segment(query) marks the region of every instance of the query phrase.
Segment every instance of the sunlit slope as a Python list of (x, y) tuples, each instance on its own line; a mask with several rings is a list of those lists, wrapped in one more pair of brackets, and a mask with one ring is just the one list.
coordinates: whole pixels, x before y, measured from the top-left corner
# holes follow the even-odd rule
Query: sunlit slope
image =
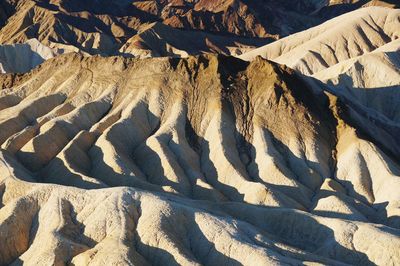
[(0, 92), (0, 142), (1, 146), (0, 179), (0, 263), (54, 264), (71, 262), (76, 265), (117, 263), (145, 265), (185, 264), (298, 264), (305, 261), (334, 265), (353, 264), (398, 264), (400, 243), (399, 194), (400, 181), (398, 128), (382, 120), (369, 117), (369, 109), (325, 91), (312, 89), (289, 69), (260, 58), (249, 63), (231, 57), (205, 56), (176, 59), (163, 58), (140, 60), (117, 57), (104, 58), (67, 54), (49, 60), (33, 71), (22, 75), (0, 75), (4, 89)]

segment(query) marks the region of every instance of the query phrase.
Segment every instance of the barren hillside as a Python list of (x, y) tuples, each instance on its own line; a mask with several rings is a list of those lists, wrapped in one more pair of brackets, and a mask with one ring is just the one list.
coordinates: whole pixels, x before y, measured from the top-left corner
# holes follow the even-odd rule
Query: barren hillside
[(0, 4), (0, 265), (400, 265), (400, 10), (398, 1), (244, 0), (134, 0), (2, 0)]
[(120, 54), (137, 57), (158, 56), (183, 56), (216, 52), (228, 55), (237, 55), (296, 32), (307, 29), (338, 15), (357, 9), (365, 5), (377, 5), (384, 1), (349, 1), (352, 3), (340, 3), (336, 1), (326, 1), (286, 0), (277, 2), (270, 0), (259, 1), (237, 0), (220, 0), (216, 1), (200, 0), (193, 1), (175, 0), (150, 1), (56, 0), (3, 0), (0, 4), (0, 44), (22, 43), (34, 38), (46, 46), (69, 51), (80, 51), (88, 54), (115, 55)]
[(289, 69), (261, 59), (249, 63), (229, 57), (203, 56), (184, 59), (158, 59), (136, 60), (119, 57), (103, 58), (68, 54), (49, 60), (31, 73), (3, 76), (5, 86), (1, 93), (0, 131), (1, 159), (0, 259), (1, 263), (55, 264), (72, 262), (76, 265), (110, 263), (163, 265), (168, 264), (294, 264), (305, 261), (334, 265), (349, 264), (397, 264), (399, 260), (400, 235), (399, 202), (398, 128), (369, 118), (367, 111), (324, 91), (314, 92)]
[[(336, 18), (314, 28), (293, 35), (268, 45), (253, 50), (239, 57), (246, 60), (253, 60), (257, 55), (288, 66), (305, 75), (315, 77), (329, 86), (334, 92), (371, 109), (377, 115), (382, 115), (393, 123), (398, 124), (400, 117), (399, 101), (400, 73), (399, 69), (400, 63), (399, 55), (400, 47), (400, 10), (377, 7), (368, 7)], [(319, 87), (322, 85), (311, 80), (314, 86)]]

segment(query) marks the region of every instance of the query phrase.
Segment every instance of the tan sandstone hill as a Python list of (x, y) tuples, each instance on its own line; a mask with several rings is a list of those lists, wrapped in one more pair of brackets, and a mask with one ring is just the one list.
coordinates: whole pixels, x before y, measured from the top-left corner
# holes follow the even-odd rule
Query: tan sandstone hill
[(259, 58), (250, 63), (231, 57), (207, 55), (184, 59), (158, 58), (140, 60), (117, 57), (87, 57), (73, 53), (52, 58), (29, 73), (16, 75), (6, 74), (0, 75), (4, 87), (0, 92), (0, 264), (53, 265), (108, 265), (112, 264), (131, 265), (295, 265), (303, 263), (309, 265), (395, 265), (400, 263), (400, 221), (399, 197), (400, 179), (398, 127), (382, 119), (371, 117), (368, 108), (324, 90), (312, 89), (290, 69)]
[(288, 66), (304, 74), (311, 75), (345, 60), (359, 56), (372, 51), (393, 41), (400, 37), (400, 10), (378, 7), (368, 7), (335, 18), (323, 24), (305, 31), (297, 33), (268, 45), (259, 48), (242, 55), (241, 58), (247, 60), (251, 60), (258, 56), (266, 58)]
[[(252, 60), (258, 55), (288, 66), (305, 75), (312, 76), (322, 81), (330, 87), (336, 94), (340, 94), (351, 100), (371, 109), (378, 116), (382, 115), (392, 123), (398, 124), (400, 117), (399, 101), (400, 77), (399, 67), (400, 63), (399, 55), (400, 47), (400, 10), (377, 7), (371, 7), (358, 10), (333, 19), (319, 26), (303, 32), (298, 33), (273, 43), (241, 55), (241, 59)], [(312, 85), (319, 87), (320, 83)]]
[(237, 0), (198, 0), (194, 1), (174, 0), (151, 0), (147, 1), (133, 0), (110, 1), (103, 0), (2, 0), (0, 4), (0, 44), (24, 43), (31, 39), (36, 39), (45, 46), (55, 49), (78, 51), (86, 54), (119, 55), (139, 57), (158, 56), (183, 56), (214, 52), (227, 55), (239, 55), (250, 50), (296, 32), (310, 28), (338, 15), (357, 9), (365, 5), (377, 5), (376, 1), (331, 1), (287, 0), (275, 1), (271, 0), (259, 1)]
[(0, 265), (400, 265), (400, 46), (400, 10), (398, 0), (279, 0), (248, 1), (243, 0), (1, 0), (0, 5)]
[[(272, 34), (269, 34), (255, 17), (252, 10), (241, 2), (221, 0), (215, 5), (205, 1), (199, 1), (194, 6), (189, 2), (182, 4), (178, 1), (101, 1), (59, 0), (55, 1), (41, 0), (7, 0), (0, 8), (0, 21), (4, 26), (0, 25), (0, 44), (7, 44), (20, 43), (32, 38), (36, 38), (43, 44), (52, 48), (67, 48), (71, 50), (78, 50), (90, 54), (100, 54), (107, 55), (118, 54), (118, 50), (132, 37), (140, 38), (142, 28), (148, 28), (149, 24), (164, 25), (163, 31), (168, 30), (176, 35), (175, 27), (182, 29), (183, 40), (182, 44), (176, 37), (171, 46), (183, 46), (194, 55), (203, 52), (204, 43), (216, 37), (206, 37), (211, 33), (222, 35), (219, 41), (220, 50), (229, 54), (228, 46), (236, 42), (238, 47), (251, 43), (251, 48), (263, 45), (275, 38)], [(196, 35), (194, 29), (203, 33), (193, 39), (194, 48), (184, 41), (188, 39), (187, 35)], [(163, 42), (168, 42), (169, 38), (164, 34)], [(168, 55), (167, 51), (161, 55)], [(162, 26), (157, 26), (157, 31)]]
[(67, 52), (62, 49), (52, 49), (42, 44), (36, 39), (29, 39), (26, 43), (20, 44), (0, 45), (0, 73), (22, 73), (30, 71), (33, 68), (42, 63), (46, 60), (63, 53)]
[(232, 36), (231, 35), (225, 36), (199, 31), (193, 31), (178, 29), (157, 22), (145, 26), (135, 35), (126, 42), (119, 50), (122, 55), (133, 56), (138, 58), (155, 57), (167, 56), (174, 57), (186, 57), (190, 55), (209, 53), (215, 53), (229, 55), (240, 55), (253, 49), (263, 43), (267, 43), (270, 41)]

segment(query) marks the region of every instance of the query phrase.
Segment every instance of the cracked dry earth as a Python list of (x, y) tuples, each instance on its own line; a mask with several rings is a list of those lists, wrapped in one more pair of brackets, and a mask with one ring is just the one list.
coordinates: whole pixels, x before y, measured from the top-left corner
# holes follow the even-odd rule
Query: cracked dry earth
[(49, 60), (29, 73), (2, 75), (0, 98), (0, 265), (59, 265), (272, 265), (277, 264), (304, 265), (396, 265), (400, 264), (399, 153), (398, 127), (371, 115), (366, 107), (350, 102), (322, 89), (311, 88), (292, 70), (260, 58), (250, 63), (224, 56), (202, 56), (179, 59), (158, 58), (138, 60), (119, 57), (86, 57), (76, 54), (65, 54)]

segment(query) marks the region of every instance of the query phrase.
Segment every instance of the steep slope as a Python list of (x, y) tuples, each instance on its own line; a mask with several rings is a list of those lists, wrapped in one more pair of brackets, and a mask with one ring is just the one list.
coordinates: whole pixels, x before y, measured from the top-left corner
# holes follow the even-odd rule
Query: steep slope
[(359, 56), (372, 51), (400, 37), (400, 10), (377, 7), (365, 8), (340, 16), (312, 29), (292, 35), (273, 43), (249, 52), (241, 56), (242, 59), (251, 60), (259, 56), (284, 64), (307, 75), (311, 75), (326, 68), (345, 60)]
[(370, 1), (363, 6), (380, 6), (394, 8), (400, 8), (400, 3), (396, 0), (372, 0)]
[(349, 98), (353, 99), (385, 116), (388, 119), (395, 123), (400, 123), (399, 95), (400, 91), (400, 57), (399, 53), (400, 49), (400, 39), (399, 39), (381, 47), (374, 51), (352, 59), (346, 60), (313, 75), (316, 78), (328, 84), (332, 89), (337, 91)]
[[(258, 35), (254, 33), (250, 34), (247, 29), (252, 29), (254, 25), (246, 22), (247, 28), (242, 28), (233, 25), (215, 29), (193, 25), (187, 27), (183, 30), (177, 30), (173, 27), (181, 27), (174, 24), (173, 17), (176, 12), (170, 13), (169, 18), (164, 17), (165, 12), (153, 14), (152, 5), (166, 5), (170, 8), (176, 8), (165, 3), (151, 4), (146, 1), (118, 3), (108, 2), (93, 4), (80, 1), (45, 1), (21, 0), (8, 5), (14, 9), (13, 13), (8, 12), (9, 17), (5, 26), (0, 29), (0, 43), (5, 44), (23, 43), (32, 38), (38, 39), (43, 45), (56, 49), (62, 49), (72, 51), (79, 51), (88, 54), (116, 55), (121, 53), (126, 56), (139, 56), (148, 54), (162, 56), (174, 54), (171, 50), (181, 50), (191, 54), (198, 54), (211, 51), (216, 51), (226, 54), (237, 54), (244, 49), (255, 48), (273, 40), (265, 34)], [(154, 49), (147, 51), (137, 51), (137, 42), (144, 39), (144, 47)], [(235, 22), (237, 10), (231, 9), (234, 22), (243, 25), (243, 21)], [(200, 17), (206, 18), (203, 11), (196, 11)], [(218, 25), (215, 20), (209, 25)], [(246, 18), (250, 18), (251, 14), (245, 14)], [(155, 42), (153, 35), (161, 44)], [(219, 15), (221, 6), (216, 11)], [(229, 17), (226, 23), (231, 23)]]
[(60, 6), (42, 1), (23, 0), (18, 2), (14, 15), (10, 17), (6, 24), (0, 31), (0, 43), (7, 44), (20, 43), (32, 38), (36, 38), (44, 45), (54, 48), (74, 47), (85, 52), (93, 54), (107, 54), (112, 53), (117, 49), (122, 40), (131, 30), (127, 29), (129, 25), (122, 28), (119, 26), (118, 19), (108, 15), (98, 15), (92, 14), (86, 11), (79, 12), (67, 11)]
[[(217, 52), (229, 55), (237, 55), (251, 48), (259, 47), (280, 38), (311, 27), (336, 16), (360, 7), (369, 1), (355, 1), (342, 3), (325, 1), (287, 0), (277, 2), (270, 0), (263, 1), (229, 0), (207, 1), (209, 0), (189, 1), (178, 0), (144, 1), (129, 0), (125, 1), (37, 0), (6, 0), (0, 6), (0, 44), (23, 43), (34, 37), (44, 45), (52, 48), (79, 51), (89, 54), (137, 56), (194, 55), (210, 52)], [(154, 44), (157, 40), (161, 44)]]
[(130, 38), (118, 51), (124, 55), (138, 57), (142, 58), (147, 57), (158, 57), (162, 56), (183, 57), (203, 53), (215, 53), (229, 55), (239, 55), (253, 49), (258, 45), (270, 42), (267, 40), (263, 41), (258, 39), (245, 38), (232, 36), (224, 36), (198, 31), (192, 31), (176, 29), (161, 23), (153, 23), (144, 28), (137, 34)]
[(30, 71), (33, 68), (42, 63), (46, 60), (51, 58), (66, 51), (57, 49), (52, 49), (43, 45), (35, 39), (32, 39), (22, 44), (0, 45), (0, 73), (22, 73)]
[(86, 57), (76, 54), (65, 54), (49, 60), (31, 72), (23, 75), (1, 75), (3, 88), (0, 92), (0, 233), (0, 264), (16, 263), (41, 264), (72, 263), (76, 265), (98, 264), (179, 265), (238, 264), (251, 265), (297, 264), (316, 262), (332, 265), (356, 264), (363, 265), (399, 264), (400, 232), (399, 205), (400, 167), (397, 162), (400, 156), (399, 129), (386, 121), (370, 117), (368, 109), (349, 100), (325, 91), (312, 89), (289, 69), (259, 58), (250, 63), (230, 57), (207, 55), (184, 59), (158, 58), (142, 60), (117, 57)]
[(9, 17), (12, 16), (13, 13), (14, 15), (16, 3), (17, 0), (5, 0), (0, 3), (0, 27), (3, 27), (6, 23)]
[[(366, 107), (372, 109), (375, 115), (381, 115), (397, 124), (400, 118), (399, 113), (398, 94), (400, 87), (399, 59), (398, 55), (400, 48), (400, 10), (375, 7), (368, 7), (331, 20), (319, 26), (280, 40), (276, 42), (254, 50), (240, 56), (242, 59), (251, 60), (259, 55), (279, 63), (287, 65), (305, 75), (310, 75), (328, 84), (335, 93), (340, 94), (357, 102)], [(319, 83), (312, 86), (320, 86)]]

